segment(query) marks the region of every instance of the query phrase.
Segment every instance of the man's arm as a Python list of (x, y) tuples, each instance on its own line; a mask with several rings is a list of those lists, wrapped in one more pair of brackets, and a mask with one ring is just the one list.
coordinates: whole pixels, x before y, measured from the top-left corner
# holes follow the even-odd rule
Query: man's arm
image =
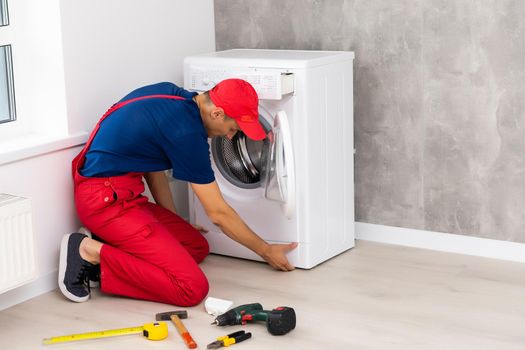
[(215, 225), (219, 226), (224, 233), (232, 239), (242, 244), (259, 255), (273, 267), (285, 271), (289, 271), (294, 269), (286, 257), (286, 253), (296, 247), (298, 243), (280, 244), (268, 244), (247, 226), (237, 213), (224, 200), (216, 181), (209, 184), (191, 184), (192, 189), (195, 193), (203, 205), (208, 216)]
[(154, 199), (157, 204), (175, 213), (176, 213), (176, 208), (175, 206), (167, 177), (164, 171), (160, 171), (156, 172), (148, 172), (143, 175), (146, 181)]

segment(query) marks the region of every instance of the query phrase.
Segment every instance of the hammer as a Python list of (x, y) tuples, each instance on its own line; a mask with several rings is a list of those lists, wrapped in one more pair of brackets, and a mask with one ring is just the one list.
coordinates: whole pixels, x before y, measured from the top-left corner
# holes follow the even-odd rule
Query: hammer
[(186, 310), (177, 310), (175, 311), (165, 312), (156, 314), (156, 320), (159, 321), (171, 320), (175, 326), (178, 332), (181, 336), (186, 344), (188, 348), (193, 349), (197, 347), (197, 345), (184, 325), (180, 319), (187, 319), (188, 315)]

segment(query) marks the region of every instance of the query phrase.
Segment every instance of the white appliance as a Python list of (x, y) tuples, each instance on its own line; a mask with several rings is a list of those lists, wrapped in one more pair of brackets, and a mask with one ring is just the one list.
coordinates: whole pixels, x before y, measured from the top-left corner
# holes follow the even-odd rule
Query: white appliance
[[(210, 89), (219, 82), (228, 78), (241, 78), (250, 82), (258, 93), (260, 120), (270, 134), (265, 141), (251, 141), (242, 133), (237, 133), (232, 141), (224, 137), (210, 140), (212, 164), (216, 179), (225, 199), (257, 234), (269, 243), (299, 242), (298, 247), (287, 255), (289, 260), (295, 267), (308, 269), (354, 246), (354, 195), (353, 94), (353, 52), (305, 51), (238, 49), (188, 57), (184, 60), (184, 87), (189, 90), (202, 92)], [(259, 256), (229, 238), (209, 220), (196, 196), (190, 191), (189, 206), (190, 220), (209, 229), (206, 235), (213, 253), (256, 260), (262, 260)]]

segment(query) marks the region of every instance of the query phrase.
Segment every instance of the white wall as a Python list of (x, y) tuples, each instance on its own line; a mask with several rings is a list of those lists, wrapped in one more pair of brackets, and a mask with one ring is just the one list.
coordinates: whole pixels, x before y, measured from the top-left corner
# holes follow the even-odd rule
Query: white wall
[(68, 112), (71, 119), (70, 128), (73, 132), (85, 129), (90, 130), (99, 117), (113, 103), (131, 90), (142, 85), (163, 81), (171, 81), (183, 85), (182, 59), (188, 54), (215, 51), (213, 0), (182, 0), (93, 0), (89, 1), (73, 0), (61, 0), (61, 4)]
[[(61, 19), (61, 32), (47, 37), (46, 41), (62, 37), (66, 99), (70, 133), (91, 129), (100, 116), (110, 105), (132, 89), (144, 84), (162, 81), (171, 81), (182, 84), (182, 59), (187, 55), (215, 50), (213, 0), (182, 1), (166, 0), (117, 0), (107, 1), (55, 0), (60, 1)], [(0, 165), (0, 191), (32, 198), (38, 248), (39, 278), (34, 282), (0, 295), (0, 310), (55, 288), (58, 263), (58, 252), (61, 236), (76, 229), (78, 224), (72, 199), (72, 182), (70, 176), (70, 163), (79, 147), (54, 152), (17, 162)], [(37, 33), (41, 28), (35, 22), (33, 30)], [(48, 67), (40, 67), (43, 71)]]

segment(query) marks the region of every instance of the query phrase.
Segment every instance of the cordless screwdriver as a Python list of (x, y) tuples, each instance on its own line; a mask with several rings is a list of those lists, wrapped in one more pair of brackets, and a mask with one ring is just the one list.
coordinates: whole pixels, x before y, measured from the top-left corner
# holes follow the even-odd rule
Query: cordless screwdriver
[(212, 324), (220, 326), (233, 325), (244, 325), (248, 322), (253, 321), (262, 321), (266, 322), (268, 331), (273, 335), (283, 335), (294, 329), (296, 324), (296, 317), (294, 309), (290, 307), (282, 306), (276, 308), (270, 311), (264, 310), (260, 303), (253, 303), (238, 306), (218, 316)]

